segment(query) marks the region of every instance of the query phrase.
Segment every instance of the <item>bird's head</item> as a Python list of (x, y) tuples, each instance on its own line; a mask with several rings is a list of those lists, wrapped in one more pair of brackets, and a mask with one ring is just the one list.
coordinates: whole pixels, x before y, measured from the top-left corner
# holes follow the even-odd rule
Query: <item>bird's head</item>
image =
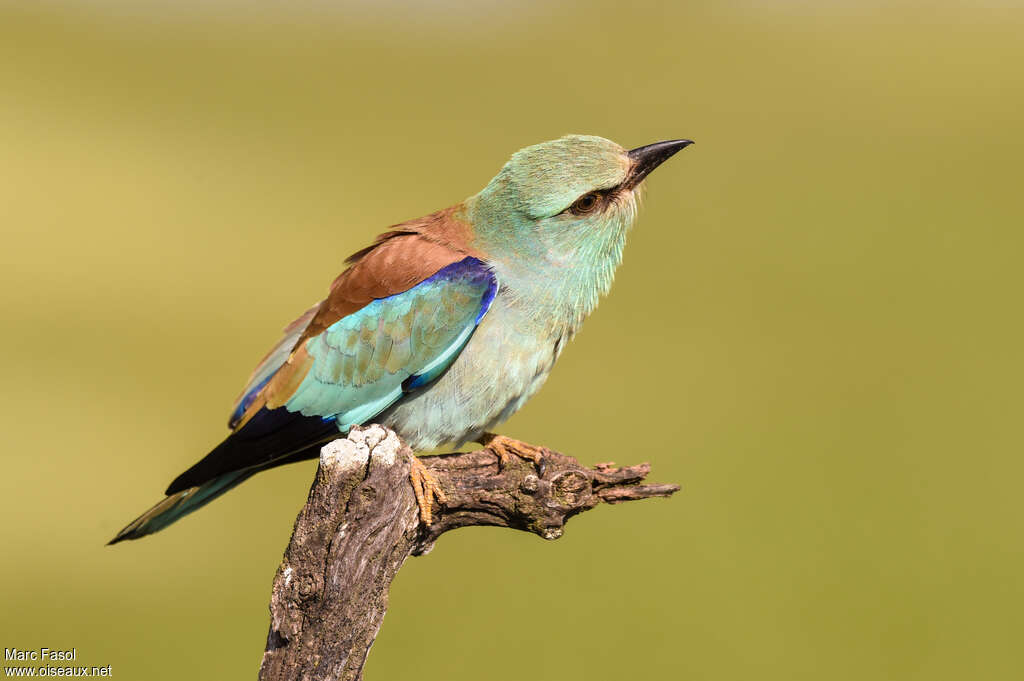
[(635, 219), (643, 180), (656, 167), (692, 142), (685, 140), (666, 141), (628, 150), (609, 140), (597, 136), (571, 135), (532, 146), (517, 151), (485, 188), (465, 203), (466, 216), (473, 227), (475, 244), (514, 275), (516, 269), (529, 270), (533, 277), (549, 272), (557, 279), (569, 268), (580, 269), (606, 291), (613, 270), (620, 260), (626, 233)]

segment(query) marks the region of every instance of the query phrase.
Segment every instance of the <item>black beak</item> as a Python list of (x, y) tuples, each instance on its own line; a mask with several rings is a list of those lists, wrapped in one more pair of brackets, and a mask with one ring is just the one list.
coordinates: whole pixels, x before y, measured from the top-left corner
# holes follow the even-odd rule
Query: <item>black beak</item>
[(629, 150), (628, 155), (633, 162), (633, 166), (628, 177), (622, 185), (626, 188), (632, 188), (639, 184), (647, 175), (664, 162), (679, 151), (694, 143), (690, 140), (682, 139), (659, 142)]

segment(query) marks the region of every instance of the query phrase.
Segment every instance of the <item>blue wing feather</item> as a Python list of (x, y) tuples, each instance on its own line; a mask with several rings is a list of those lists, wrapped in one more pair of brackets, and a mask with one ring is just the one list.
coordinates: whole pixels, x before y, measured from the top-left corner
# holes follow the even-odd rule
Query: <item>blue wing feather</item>
[(487, 264), (475, 258), (468, 257), (445, 267), (407, 291), (374, 301), (342, 319), (306, 342), (306, 349), (313, 361), (311, 369), (285, 405), (286, 410), (307, 415), (335, 418), (342, 432), (353, 425), (367, 422), (400, 399), (404, 394), (422, 388), (441, 376), (465, 346), (493, 301), (499, 283)]

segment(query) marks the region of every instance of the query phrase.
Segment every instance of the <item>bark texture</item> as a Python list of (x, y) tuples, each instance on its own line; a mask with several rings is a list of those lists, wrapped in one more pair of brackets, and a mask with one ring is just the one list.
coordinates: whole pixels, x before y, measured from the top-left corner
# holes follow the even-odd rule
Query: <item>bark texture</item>
[(447, 505), (435, 509), (432, 525), (423, 527), (409, 478), (412, 453), (391, 430), (372, 426), (352, 429), (347, 438), (325, 444), (307, 502), (297, 517), (293, 534), (274, 580), (270, 606), (271, 624), (259, 676), (262, 681), (361, 680), (364, 662), (386, 612), (390, 584), (408, 556), (425, 554), (443, 532), (469, 525), (492, 525), (530, 531), (546, 539), (560, 538), (567, 518), (601, 504), (672, 495), (679, 486), (641, 484), (650, 469), (648, 464), (619, 468), (611, 464), (599, 464), (592, 469), (584, 468), (573, 458), (544, 448), (540, 465), (515, 458), (502, 469), (497, 456), (488, 449), (426, 458), (422, 460), (447, 494)]

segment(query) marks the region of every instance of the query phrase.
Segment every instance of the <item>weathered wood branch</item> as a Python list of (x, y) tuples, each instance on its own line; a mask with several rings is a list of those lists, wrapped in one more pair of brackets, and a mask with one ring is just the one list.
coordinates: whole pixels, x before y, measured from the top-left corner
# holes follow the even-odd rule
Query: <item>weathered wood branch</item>
[(259, 677), (263, 681), (360, 680), (365, 660), (385, 614), (391, 582), (408, 556), (426, 554), (440, 535), (455, 528), (472, 525), (491, 525), (531, 531), (546, 539), (558, 539), (568, 518), (603, 503), (611, 503), (672, 495), (679, 486), (641, 484), (650, 469), (648, 464), (618, 468), (611, 464), (598, 464), (594, 469), (583, 468), (574, 458), (546, 449), (540, 466), (514, 459), (502, 469), (497, 456), (487, 449), (423, 459), (448, 496), (446, 506), (436, 510), (431, 526), (421, 525), (417, 505), (409, 480), (411, 451), (390, 431), (378, 426), (354, 428), (347, 438), (331, 442), (322, 449), (320, 463), (305, 506), (298, 515), (290, 542), (273, 583), (270, 629)]

